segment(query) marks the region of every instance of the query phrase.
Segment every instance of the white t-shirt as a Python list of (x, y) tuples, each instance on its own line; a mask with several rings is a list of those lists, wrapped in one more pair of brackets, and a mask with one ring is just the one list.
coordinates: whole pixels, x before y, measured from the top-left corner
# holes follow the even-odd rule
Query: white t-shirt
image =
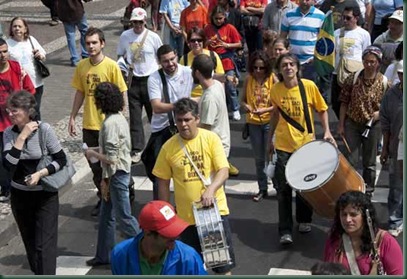
[[(39, 86), (43, 85), (43, 81), (41, 76), (37, 75), (35, 68), (34, 61), (33, 49), (29, 40), (18, 42), (11, 38), (6, 40), (8, 47), (9, 52), (10, 58), (12, 60), (18, 61), (23, 68), (30, 77), (35, 88), (39, 87)], [(35, 49), (38, 49), (42, 55), (46, 56), (46, 52), (34, 37), (30, 36)]]
[[(134, 76), (141, 77), (148, 76), (152, 73), (158, 70), (159, 67), (157, 62), (156, 55), (158, 49), (162, 44), (160, 37), (155, 32), (149, 31), (146, 29), (140, 34), (136, 34), (132, 28), (123, 32), (120, 37), (119, 43), (117, 49), (117, 54), (121, 56), (126, 56), (128, 62), (133, 64), (133, 72)], [(135, 59), (134, 53), (135, 49), (139, 47), (145, 32), (148, 32), (139, 57)]]
[(220, 138), (227, 157), (229, 156), (230, 150), (230, 130), (228, 114), (226, 103), (225, 90), (223, 85), (218, 81), (214, 79), (214, 84), (207, 89), (203, 90), (203, 94), (200, 100), (200, 122), (203, 124), (211, 125), (211, 131), (217, 134)]
[[(344, 36), (340, 41), (340, 35), (341, 29), (334, 30), (335, 44), (335, 50), (336, 54), (335, 63), (335, 69), (334, 73), (336, 74), (336, 70), (338, 67), (340, 59), (340, 53), (344, 52), (343, 53), (343, 57), (348, 59), (362, 62), (362, 54), (365, 49), (369, 46), (371, 41), (370, 34), (364, 28), (358, 27), (352, 30), (345, 30)], [(343, 47), (341, 42), (343, 39)]]
[(392, 85), (394, 85), (400, 82), (397, 72), (396, 68), (396, 64), (399, 62), (394, 62), (388, 66), (386, 70), (384, 75), (386, 76), (389, 82), (391, 82)]
[[(193, 80), (190, 67), (185, 66), (178, 64), (178, 68), (176, 73), (172, 76), (165, 74), (168, 86), (168, 92), (169, 98), (171, 103), (174, 103), (180, 99), (187, 97), (188, 98), (190, 97), (193, 86)], [(163, 86), (160, 75), (158, 71), (156, 71), (149, 76), (148, 81), (148, 92), (150, 101), (154, 99), (159, 99), (163, 102), (165, 102), (163, 94)], [(153, 112), (151, 123), (151, 129), (152, 133), (160, 131), (168, 126), (169, 126), (168, 114), (164, 113), (158, 114)]]

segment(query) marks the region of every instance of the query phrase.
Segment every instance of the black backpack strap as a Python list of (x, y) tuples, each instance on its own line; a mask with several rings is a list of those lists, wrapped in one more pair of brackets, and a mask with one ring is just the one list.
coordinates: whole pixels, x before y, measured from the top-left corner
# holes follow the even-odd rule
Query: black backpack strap
[[(158, 70), (158, 71), (160, 75), (163, 86), (163, 93), (165, 102), (171, 104), (168, 92), (168, 85), (162, 68)], [(173, 113), (172, 111), (167, 112), (170, 126), (170, 130), (174, 130), (176, 129), (174, 120)]]
[(307, 103), (307, 99), (305, 89), (301, 80), (300, 78), (298, 83), (301, 97), (303, 105), (304, 115), (308, 132), (310, 134), (314, 133), (313, 132), (313, 131), (310, 119), (310, 115)]
[(210, 56), (212, 60), (212, 61), (214, 64), (214, 71), (216, 70), (217, 64), (217, 60), (215, 55), (213, 51), (211, 49), (210, 51)]
[(184, 66), (188, 66), (188, 53), (187, 53), (183, 55)]

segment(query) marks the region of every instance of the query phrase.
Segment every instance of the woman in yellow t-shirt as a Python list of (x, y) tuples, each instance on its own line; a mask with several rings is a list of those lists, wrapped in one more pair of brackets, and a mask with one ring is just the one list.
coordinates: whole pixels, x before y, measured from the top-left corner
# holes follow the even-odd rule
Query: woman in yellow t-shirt
[[(215, 67), (213, 78), (218, 80), (221, 82), (225, 81), (223, 65), (217, 53), (213, 51), (210, 51), (204, 48), (204, 42), (206, 42), (206, 38), (204, 30), (197, 27), (193, 27), (187, 34), (187, 39), (188, 45), (191, 50), (186, 55), (182, 56), (179, 63), (186, 66), (191, 66), (193, 61), (194, 57), (200, 54), (205, 54), (211, 57), (214, 61)], [(200, 97), (202, 94), (202, 88), (199, 84), (191, 91), (191, 97)]]
[(263, 51), (255, 51), (250, 58), (248, 70), (249, 74), (246, 78), (243, 88), (244, 88), (242, 96), (241, 105), (246, 112), (246, 121), (249, 127), (250, 140), (255, 160), (257, 180), (259, 188), (259, 192), (253, 198), (254, 201), (258, 201), (267, 196), (268, 184), (266, 175), (263, 170), (266, 164), (266, 158), (268, 137), (269, 129), (270, 113), (273, 109), (270, 96), (273, 83), (272, 66), (268, 55)]

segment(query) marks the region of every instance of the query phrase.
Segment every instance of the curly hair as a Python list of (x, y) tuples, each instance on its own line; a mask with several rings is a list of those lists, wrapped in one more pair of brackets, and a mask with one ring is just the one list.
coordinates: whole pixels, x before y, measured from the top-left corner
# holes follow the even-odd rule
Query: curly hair
[(371, 251), (373, 247), (367, 220), (366, 210), (369, 211), (372, 222), (373, 230), (376, 235), (378, 229), (376, 221), (376, 211), (370, 199), (367, 195), (362, 192), (358, 191), (349, 191), (342, 194), (338, 199), (336, 203), (335, 210), (335, 215), (333, 223), (331, 230), (331, 235), (339, 238), (345, 231), (342, 226), (340, 217), (341, 211), (349, 205), (361, 212), (363, 221), (362, 228), (362, 233), (361, 238), (362, 242), (361, 246), (361, 250), (363, 253), (367, 253)]
[(21, 17), (17, 16), (19, 17), (14, 17), (11, 21), (9, 27), (9, 35), (12, 39), (14, 36), (14, 34), (12, 30), (13, 25), (15, 20), (21, 20), (26, 29), (26, 31), (24, 35), (24, 38), (25, 40), (29, 38), (30, 34), (30, 33), (27, 21)]
[(267, 53), (262, 50), (256, 50), (250, 55), (248, 70), (251, 75), (253, 75), (254, 71), (254, 65), (257, 60), (262, 60), (264, 64), (265, 68), (264, 73), (266, 77), (270, 76), (272, 72), (272, 66), (270, 57), (267, 54)]
[(174, 105), (174, 114), (177, 115), (183, 115), (188, 113), (189, 111), (195, 118), (198, 117), (199, 117), (199, 107), (197, 102), (189, 98), (181, 98), (181, 99), (177, 101)]
[(21, 109), (27, 112), (30, 120), (35, 120), (37, 116), (36, 106), (37, 104), (35, 99), (33, 95), (27, 91), (25, 90), (20, 90), (22, 91), (17, 91), (9, 96), (7, 99), (7, 106), (8, 108), (12, 108)]
[(115, 84), (108, 82), (103, 82), (98, 84), (95, 90), (94, 97), (96, 106), (105, 114), (115, 114), (123, 110), (124, 102), (123, 96), (119, 89)]

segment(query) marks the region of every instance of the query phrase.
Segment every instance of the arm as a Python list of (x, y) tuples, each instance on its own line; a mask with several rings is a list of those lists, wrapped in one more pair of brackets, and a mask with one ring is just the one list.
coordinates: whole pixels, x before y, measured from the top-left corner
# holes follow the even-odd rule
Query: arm
[(253, 108), (248, 104), (247, 103), (247, 88), (248, 80), (249, 76), (247, 76), (245, 80), (244, 79), (243, 90), (243, 94), (241, 94), (240, 101), (241, 106), (242, 106), (247, 113), (251, 113), (253, 112)]
[(263, 7), (256, 8), (254, 7), (248, 7), (245, 9), (251, 13), (249, 14), (258, 15), (262, 15), (264, 12), (265, 8)]
[(284, 31), (281, 31), (280, 36), (280, 38), (286, 39), (288, 35), (288, 32)]
[(373, 4), (369, 3), (365, 5), (366, 9), (365, 14), (365, 22), (363, 27), (365, 28), (363, 29), (369, 30), (369, 25), (368, 21), (370, 20), (372, 11), (372, 5)]
[(338, 134), (342, 137), (346, 136), (345, 135), (345, 131), (344, 129), (345, 125), (346, 113), (348, 109), (348, 104), (342, 102), (340, 108), (339, 118), (338, 129)]
[(331, 133), (329, 128), (328, 113), (327, 111), (321, 111), (323, 112), (318, 112), (319, 117), (321, 122), (324, 133), (324, 135), (323, 139), (328, 141), (332, 143), (335, 143), (335, 141)]
[(94, 157), (98, 159), (100, 161), (106, 164), (113, 164), (114, 162), (108, 159), (108, 157), (104, 154), (100, 153), (93, 149), (87, 149), (85, 152), (86, 159), (87, 158)]
[(158, 196), (159, 200), (163, 200), (169, 202), (170, 200), (170, 180), (167, 180), (161, 179), (157, 177), (158, 185)]
[(222, 168), (218, 170), (212, 182), (206, 189), (202, 195), (201, 197), (201, 201), (203, 206), (209, 206), (213, 204), (215, 193), (220, 187), (222, 187), (229, 176), (229, 168), (225, 167), (227, 168)]
[(272, 110), (270, 114), (269, 137), (268, 135), (268, 138), (269, 148), (268, 152), (270, 155), (274, 153), (274, 146), (273, 139), (274, 135), (279, 119), (279, 112), (277, 108), (275, 107), (276, 108)]
[(75, 136), (77, 135), (75, 125), (75, 119), (79, 110), (81, 107), (83, 103), (84, 99), (84, 93), (78, 90), (77, 90), (75, 95), (73, 104), (70, 116), (68, 127), (68, 131), (70, 135), (71, 136)]
[(170, 112), (171, 111), (174, 109), (174, 105), (170, 103), (165, 103), (160, 100), (162, 99), (153, 99), (150, 101), (152, 106), (153, 112), (157, 114)]
[(375, 10), (373, 5), (371, 5), (370, 13), (369, 14), (369, 18), (366, 18), (366, 23), (367, 25), (365, 29), (370, 33), (371, 33), (374, 21), (375, 14)]

